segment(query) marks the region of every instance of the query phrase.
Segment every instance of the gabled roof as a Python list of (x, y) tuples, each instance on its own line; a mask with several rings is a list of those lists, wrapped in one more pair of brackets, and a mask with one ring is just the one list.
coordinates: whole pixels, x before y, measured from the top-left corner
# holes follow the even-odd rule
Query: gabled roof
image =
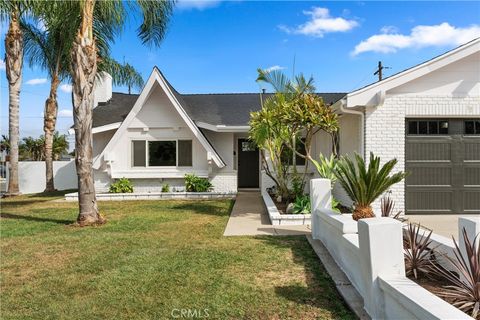
[(480, 52), (480, 37), (473, 40), (436, 57), (410, 68), (359, 89), (348, 94), (346, 98), (346, 107), (369, 106), (375, 106), (382, 105), (384, 100), (386, 91), (393, 89), (441, 68), (447, 65), (464, 58), (472, 54)]
[[(247, 126), (250, 118), (250, 112), (260, 110), (261, 106), (260, 97), (260, 93), (236, 93), (214, 94), (180, 94), (166, 81), (174, 95), (188, 115), (198, 125), (202, 123), (214, 126), (241, 127)], [(139, 95), (131, 95), (120, 93), (113, 93), (110, 101), (93, 109), (94, 127), (113, 123), (122, 122), (133, 107)], [(324, 100), (328, 104), (332, 104), (344, 97), (347, 93), (318, 93)], [(272, 94), (267, 93), (262, 96), (267, 97)]]
[[(206, 150), (208, 154), (219, 168), (226, 167), (224, 162), (213, 147), (193, 121), (187, 114), (182, 105), (183, 100), (179, 95), (164, 78), (159, 69), (155, 67), (152, 72), (142, 91), (136, 100), (133, 106), (124, 120), (104, 149), (95, 159), (93, 164), (94, 168), (99, 168), (104, 154), (108, 152), (117, 144), (121, 134), (125, 131), (141, 109), (151, 93), (155, 83), (159, 84), (181, 117), (185, 122), (195, 136), (200, 142)], [(100, 106), (93, 110), (94, 112)]]

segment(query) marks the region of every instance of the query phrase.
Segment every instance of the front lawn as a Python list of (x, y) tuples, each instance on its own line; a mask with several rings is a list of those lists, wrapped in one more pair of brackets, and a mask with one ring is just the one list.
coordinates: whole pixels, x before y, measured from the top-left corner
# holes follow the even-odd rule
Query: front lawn
[(332, 282), (304, 237), (222, 237), (233, 201), (156, 201), (100, 202), (100, 210), (108, 219), (108, 224), (100, 227), (81, 228), (69, 226), (76, 219), (77, 203), (51, 202), (58, 197), (38, 195), (2, 199), (1, 217), (1, 319), (162, 319), (182, 316), (210, 318), (259, 319), (347, 319), (353, 316), (337, 293)]

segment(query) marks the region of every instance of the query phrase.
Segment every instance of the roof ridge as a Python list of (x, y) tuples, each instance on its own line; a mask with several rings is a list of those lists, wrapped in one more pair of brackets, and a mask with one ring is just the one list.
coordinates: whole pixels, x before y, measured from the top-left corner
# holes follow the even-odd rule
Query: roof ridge
[[(200, 95), (241, 95), (258, 94), (262, 94), (264, 93), (258, 92), (241, 92), (235, 93), (237, 92), (234, 92), (230, 93), (179, 93), (183, 96)], [(346, 94), (349, 92), (315, 92), (315, 94)], [(265, 94), (275, 94), (272, 92), (267, 92)]]

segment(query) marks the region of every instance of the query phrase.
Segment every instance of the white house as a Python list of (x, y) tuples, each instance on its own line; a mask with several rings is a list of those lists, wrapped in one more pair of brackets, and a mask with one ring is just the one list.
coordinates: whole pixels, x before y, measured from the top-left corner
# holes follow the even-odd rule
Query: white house
[[(404, 183), (397, 184), (391, 191), (399, 209), (409, 213), (480, 213), (480, 38), (433, 59), (350, 93), (319, 93), (327, 104), (332, 104), (340, 116), (339, 149), (342, 154), (359, 153), (366, 156), (371, 152), (385, 160), (398, 158), (397, 170), (406, 170), (411, 173)], [(95, 184), (99, 191), (106, 190), (113, 179), (126, 177), (132, 180), (137, 191), (158, 191), (165, 182), (172, 186), (183, 186), (184, 173), (193, 173), (211, 180), (216, 191), (236, 192), (238, 188), (265, 188), (272, 184), (261, 171), (258, 150), (247, 141), (249, 113), (260, 108), (261, 94), (179, 94), (155, 67), (140, 95), (111, 93), (111, 79), (107, 76), (97, 88), (96, 99), (98, 103), (93, 114)], [(330, 138), (320, 133), (315, 140), (312, 152), (329, 154), (331, 150)], [(335, 197), (348, 204), (348, 198), (336, 187)]]

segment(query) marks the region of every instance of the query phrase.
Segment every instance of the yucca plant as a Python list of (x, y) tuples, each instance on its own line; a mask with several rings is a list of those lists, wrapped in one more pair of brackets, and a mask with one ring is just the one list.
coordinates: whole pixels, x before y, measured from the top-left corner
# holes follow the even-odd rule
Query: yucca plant
[(442, 291), (437, 294), (452, 301), (452, 305), (475, 318), (480, 320), (480, 244), (478, 240), (479, 234), (472, 240), (470, 240), (464, 227), (462, 233), (465, 246), (465, 255), (460, 249), (455, 239), (453, 239), (455, 247), (454, 251), (455, 259), (445, 255), (445, 259), (450, 262), (454, 269), (453, 271), (447, 270), (435, 264), (431, 264), (437, 275), (441, 276), (452, 284), (444, 286)]
[(430, 238), (432, 234), (432, 230), (423, 230), (419, 224), (409, 223), (408, 227), (404, 233), (404, 254), (406, 275), (413, 275), (416, 280), (420, 274), (428, 274), (431, 270), (432, 253), (434, 249), (430, 247), (432, 242)]
[(390, 192), (387, 192), (381, 199), (380, 207), (381, 211), (381, 216), (384, 217), (392, 217), (392, 218), (403, 222), (407, 220), (401, 217), (400, 216), (402, 212), (403, 211), (399, 211), (395, 213), (394, 214), (395, 208), (395, 202), (390, 196)]
[(398, 161), (394, 159), (387, 162), (380, 168), (380, 158), (371, 153), (369, 163), (367, 168), (364, 160), (359, 154), (355, 153), (354, 157), (355, 161), (345, 156), (338, 161), (335, 171), (335, 175), (337, 179), (354, 203), (353, 219), (358, 220), (364, 218), (374, 217), (375, 215), (371, 206), (376, 199), (393, 185), (405, 179), (406, 173), (400, 172), (390, 175), (392, 170)]

